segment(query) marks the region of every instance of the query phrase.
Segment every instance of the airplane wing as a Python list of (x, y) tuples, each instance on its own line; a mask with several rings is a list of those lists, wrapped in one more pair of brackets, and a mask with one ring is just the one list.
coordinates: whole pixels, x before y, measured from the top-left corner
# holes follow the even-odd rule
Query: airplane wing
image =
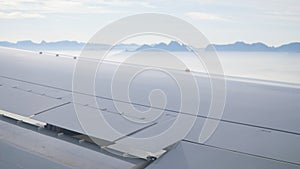
[[(201, 100), (198, 116), (182, 113), (183, 117), (195, 116), (195, 123), (189, 133), (179, 140), (172, 137), (156, 142), (146, 142), (133, 143), (128, 137), (142, 138), (154, 136), (170, 128), (180, 114), (177, 110), (180, 96), (173, 91), (176, 87), (169, 81), (165, 81), (161, 78), (163, 88), (170, 101), (165, 108), (152, 107), (146, 96), (150, 89), (157, 86), (156, 74), (149, 74), (136, 79), (135, 83), (134, 94), (130, 103), (120, 100), (114, 100), (111, 93), (112, 75), (118, 64), (111, 62), (103, 63), (103, 71), (94, 77), (100, 82), (95, 84), (95, 93), (78, 91), (73, 90), (73, 75), (77, 62), (84, 62), (88, 65), (99, 63), (94, 59), (81, 59), (74, 57), (4, 48), (0, 48), (0, 168), (12, 169), (59, 168), (65, 169), (74, 168), (146, 168), (150, 169), (179, 168), (207, 168), (214, 169), (251, 168), (269, 168), (276, 169), (289, 168), (293, 169), (300, 168), (300, 103), (300, 86), (293, 84), (232, 77), (226, 77), (226, 102), (222, 119), (209, 118), (206, 113), (210, 110), (209, 101), (212, 97), (209, 91), (210, 83), (208, 78), (196, 73), (196, 78), (200, 91)], [(125, 118), (128, 112), (120, 112), (114, 105), (115, 103), (129, 104), (140, 110), (155, 109), (161, 109), (162, 113), (160, 117), (149, 123), (134, 123)], [(96, 124), (99, 110), (110, 125), (123, 135), (111, 134), (103, 130), (100, 134), (95, 131), (87, 132), (76, 111), (87, 113), (84, 117), (92, 123)], [(209, 139), (203, 143), (199, 141), (200, 132), (206, 120), (219, 122), (217, 129)], [(184, 70), (179, 73), (191, 73)], [(74, 95), (79, 96), (78, 99), (74, 100)]]

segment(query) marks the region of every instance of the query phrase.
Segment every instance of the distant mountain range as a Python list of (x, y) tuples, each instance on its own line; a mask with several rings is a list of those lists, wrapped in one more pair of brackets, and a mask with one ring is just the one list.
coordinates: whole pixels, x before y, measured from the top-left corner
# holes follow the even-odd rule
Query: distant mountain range
[(60, 49), (67, 50), (79, 50), (83, 48), (85, 44), (85, 43), (74, 41), (65, 41), (51, 42), (47, 42), (43, 41), (39, 43), (35, 43), (29, 40), (24, 40), (26, 41), (18, 41), (17, 43), (13, 43), (5, 41), (0, 41), (0, 46), (15, 48), (21, 49), (32, 50), (62, 50)]
[[(13, 43), (5, 41), (0, 41), (0, 46), (13, 48), (31, 50), (36, 50), (34, 51), (41, 50), (79, 50), (83, 49), (84, 46), (85, 48), (86, 43), (82, 42), (73, 41), (69, 41), (65, 40), (66, 41), (49, 42), (43, 41), (39, 43), (36, 43), (29, 40), (24, 40), (26, 41), (18, 41), (17, 43)], [(140, 46), (139, 45), (133, 44), (119, 44), (115, 46), (114, 49), (125, 50), (131, 50), (131, 51), (136, 49)], [(89, 44), (88, 47), (90, 49), (101, 49), (108, 46), (109, 45), (103, 44)]]
[(278, 47), (273, 47), (268, 46), (263, 43), (256, 43), (248, 44), (244, 42), (236, 42), (232, 44), (218, 45), (212, 44), (214, 45), (209, 45), (206, 49), (206, 50), (210, 50), (214, 48), (213, 47), (218, 51), (244, 51), (251, 52), (251, 51), (255, 52), (259, 51), (268, 52), (300, 52), (300, 43), (298, 42), (291, 43), (282, 45)]
[[(212, 44), (206, 47), (205, 50), (210, 50), (215, 49), (218, 51), (234, 51), (255, 52), (259, 51), (264, 52), (300, 52), (300, 43), (296, 42), (282, 45), (278, 47), (268, 46), (263, 43), (254, 43), (250, 44), (243, 42), (236, 42), (232, 44), (226, 44), (222, 45)], [(30, 50), (81, 50), (86, 44), (86, 43), (74, 41), (69, 41), (47, 42), (43, 41), (39, 43), (35, 43), (29, 40), (19, 41), (17, 43), (13, 43), (5, 41), (0, 41), (0, 46)], [(114, 47), (114, 49), (122, 50), (127, 51), (136, 51), (149, 50), (158, 49), (170, 51), (189, 51), (189, 48), (185, 44), (181, 44), (175, 41), (171, 41), (170, 43), (161, 43), (150, 45), (146, 44), (142, 45), (132, 44), (120, 44)], [(97, 49), (108, 46), (105, 44), (95, 44), (88, 46), (92, 48)]]
[(187, 46), (183, 44), (179, 44), (179, 43), (175, 41), (171, 41), (171, 42), (167, 44), (165, 43), (154, 44), (152, 45), (145, 44), (136, 49), (135, 51), (149, 50), (158, 49), (170, 51), (189, 51), (188, 47)]

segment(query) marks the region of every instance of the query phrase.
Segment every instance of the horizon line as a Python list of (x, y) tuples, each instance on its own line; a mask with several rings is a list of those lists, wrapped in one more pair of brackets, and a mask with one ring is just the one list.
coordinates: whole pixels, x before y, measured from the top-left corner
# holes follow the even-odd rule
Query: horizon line
[[(256, 44), (260, 43), (265, 45), (269, 47), (279, 47), (283, 45), (286, 45), (294, 43), (300, 43), (300, 41), (292, 41), (280, 44), (281, 45), (276, 46), (272, 45), (268, 45), (267, 43), (260, 41), (252, 42), (248, 42), (241, 40), (239, 40), (237, 41), (225, 43), (210, 43), (210, 45), (230, 45), (238, 43), (242, 43), (249, 44), (249, 45)], [(64, 42), (64, 41), (68, 42), (72, 42), (81, 43), (87, 44), (87, 42), (75, 40), (66, 40), (68, 39), (54, 41), (50, 41), (42, 40), (39, 42), (27, 39), (25, 40), (20, 40), (12, 42), (12, 41), (1, 40), (0, 43), (5, 43), (3, 42), (9, 43), (16, 44), (20, 42), (27, 42), (25, 41), (31, 42), (35, 44), (50, 43)], [(163, 43), (168, 44), (173, 41), (175, 41), (176, 40), (171, 40), (167, 42), (162, 41), (154, 43), (148, 44), (150, 43), (121, 43), (119, 44), (128, 45), (153, 45)], [(104, 45), (108, 45), (106, 44), (101, 44)], [(177, 40), (176, 42), (178, 42)]]

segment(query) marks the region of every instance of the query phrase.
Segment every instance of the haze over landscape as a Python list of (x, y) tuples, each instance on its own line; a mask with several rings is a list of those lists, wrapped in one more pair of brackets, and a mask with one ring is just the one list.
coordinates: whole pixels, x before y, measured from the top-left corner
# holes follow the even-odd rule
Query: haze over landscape
[[(5, 47), (54, 53), (74, 55), (79, 56), (81, 50), (95, 33), (107, 25), (121, 18), (135, 14), (148, 13), (160, 13), (172, 15), (188, 22), (197, 28), (211, 43), (205, 50), (216, 49), (226, 75), (296, 83), (300, 83), (299, 75), (300, 53), (300, 13), (299, 9), (300, 1), (296, 0), (245, 1), (241, 2), (237, 0), (222, 1), (212, 0), (196, 0), (180, 1), (166, 0), (162, 1), (154, 0), (137, 1), (133, 0), (115, 0), (111, 1), (103, 0), (94, 1), (90, 0), (77, 1), (59, 0), (42, 1), (36, 0), (18, 0), (14, 1), (0, 1), (0, 19), (1, 23), (0, 46)], [(119, 44), (113, 48), (123, 51), (140, 51), (156, 48), (176, 52), (184, 52), (189, 51), (186, 45), (168, 40), (147, 39), (139, 38)], [(96, 44), (96, 48), (100, 49), (107, 44)]]
[[(300, 43), (297, 42), (286, 44), (281, 45), (277, 47), (272, 46), (268, 46), (265, 44), (260, 42), (251, 44), (240, 41), (230, 44), (212, 44), (206, 47), (207, 50), (215, 49), (218, 51), (236, 51), (253, 52), (257, 51), (268, 52), (300, 52)], [(35, 43), (29, 40), (19, 41), (15, 43), (4, 41), (0, 41), (0, 46), (20, 49), (33, 50), (81, 50), (87, 43), (82, 42), (63, 40), (65, 41), (49, 42), (43, 41), (39, 43)], [(188, 47), (184, 44), (181, 44), (175, 41), (170, 42), (166, 43), (163, 42), (155, 44), (142, 44), (142, 45), (131, 43), (133, 44), (119, 44), (114, 48), (116, 49), (130, 51), (134, 51), (152, 49), (161, 49), (169, 51), (189, 51)], [(104, 46), (107, 44), (98, 44), (98, 47)]]
[[(258, 42), (277, 47), (281, 45), (300, 41), (300, 10), (299, 12), (300, 1), (294, 0), (276, 0), (262, 1), (258, 0), (246, 1), (241, 2), (237, 0), (222, 1), (212, 0), (203, 0), (199, 1), (195, 0), (182, 1), (164, 0), (165, 1), (151, 0), (140, 1), (132, 0), (115, 0), (111, 1), (103, 0), (94, 1), (90, 0), (77, 1), (59, 0), (42, 1), (36, 0), (18, 0), (14, 1), (0, 1), (0, 14), (1, 28), (0, 41), (4, 41), (15, 42), (28, 39), (36, 43), (43, 41), (54, 42), (66, 40), (82, 42), (86, 42), (100, 29), (106, 25), (120, 18), (135, 14), (144, 13), (165, 13), (183, 19), (192, 24), (202, 32), (212, 44), (232, 44), (238, 41), (242, 41), (250, 44)], [(144, 44), (144, 42), (137, 41), (133, 43)], [(155, 40), (149, 43), (157, 43)]]

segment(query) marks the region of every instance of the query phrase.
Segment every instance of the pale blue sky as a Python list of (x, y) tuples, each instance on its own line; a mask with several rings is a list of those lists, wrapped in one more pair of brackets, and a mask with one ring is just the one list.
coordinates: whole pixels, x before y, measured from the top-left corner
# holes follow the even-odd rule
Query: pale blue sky
[(142, 1), (134, 0), (115, 0), (111, 1), (101, 0), (92, 1), (88, 0), (77, 1), (57, 0), (42, 1), (36, 0), (2, 0), (0, 3), (0, 41), (16, 41), (28, 39), (38, 42), (42, 40), (50, 41), (69, 40), (74, 40), (86, 42), (98, 30), (113, 21), (129, 15), (148, 12), (164, 13), (176, 16), (189, 22), (195, 26), (213, 43), (231, 43), (236, 41), (255, 42), (263, 42), (267, 44), (276, 46), (285, 43), (300, 41), (300, 0), (270, 0), (266, 1), (256, 0), (243, 1), (237, 0), (226, 0), (222, 1), (212, 0), (188, 0), (184, 1), (176, 0), (146, 0)]

